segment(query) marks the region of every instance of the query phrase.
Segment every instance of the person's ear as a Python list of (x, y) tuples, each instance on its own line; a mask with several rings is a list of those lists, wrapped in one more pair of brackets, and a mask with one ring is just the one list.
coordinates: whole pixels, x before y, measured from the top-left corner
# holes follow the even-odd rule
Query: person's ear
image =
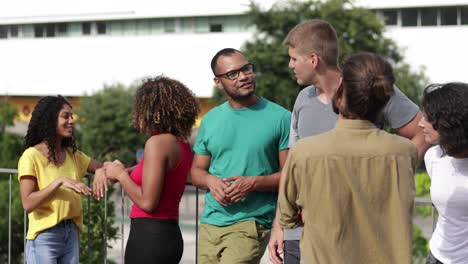
[(341, 75), (338, 82), (338, 89), (341, 85), (342, 87), (343, 82), (343, 78)]
[(311, 62), (312, 66), (314, 69), (318, 67), (320, 60), (321, 59), (318, 54), (314, 53), (311, 53), (309, 58)]
[(223, 90), (223, 85), (220, 79), (221, 78), (216, 77), (212, 80), (214, 80), (215, 85), (218, 89)]
[(343, 95), (344, 89), (343, 85), (343, 81), (342, 77), (340, 77), (338, 82), (338, 86), (336, 90), (335, 94), (337, 98), (341, 98)]

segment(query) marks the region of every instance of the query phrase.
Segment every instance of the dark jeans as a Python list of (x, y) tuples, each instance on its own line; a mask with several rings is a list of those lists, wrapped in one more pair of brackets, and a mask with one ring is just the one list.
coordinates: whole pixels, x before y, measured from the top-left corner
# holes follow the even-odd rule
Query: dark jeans
[(444, 264), (441, 262), (433, 256), (431, 252), (429, 250), (429, 253), (426, 259), (426, 264)]
[(300, 262), (300, 253), (299, 240), (285, 240), (284, 243), (284, 264), (299, 264)]
[(146, 264), (155, 263), (174, 264), (179, 263), (183, 252), (183, 241), (180, 229), (177, 220), (154, 219), (144, 218), (132, 218), (131, 223), (129, 236), (125, 252), (125, 264)]

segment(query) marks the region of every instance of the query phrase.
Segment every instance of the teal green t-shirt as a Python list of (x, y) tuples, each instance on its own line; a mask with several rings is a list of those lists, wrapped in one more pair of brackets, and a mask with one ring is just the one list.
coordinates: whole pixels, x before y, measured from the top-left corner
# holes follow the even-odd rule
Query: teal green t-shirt
[[(200, 126), (194, 147), (194, 151), (198, 154), (211, 156), (211, 161), (209, 169), (210, 174), (223, 178), (234, 176), (255, 176), (272, 174), (280, 170), (278, 153), (282, 150), (288, 149), (288, 143), (291, 113), (284, 108), (261, 97), (257, 103), (249, 107), (238, 109), (233, 109), (228, 102), (214, 108), (205, 115)], [(277, 192), (251, 192), (239, 202), (224, 206), (219, 204), (208, 191), (205, 197), (205, 206), (201, 221), (203, 223), (219, 226), (225, 226), (247, 220), (254, 220), (261, 224), (271, 227), (275, 214), (277, 196)]]

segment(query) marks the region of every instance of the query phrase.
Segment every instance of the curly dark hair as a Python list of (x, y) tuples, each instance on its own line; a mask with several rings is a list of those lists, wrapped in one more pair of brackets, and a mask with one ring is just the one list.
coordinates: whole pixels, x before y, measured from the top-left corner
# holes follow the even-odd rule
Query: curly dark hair
[(136, 90), (133, 112), (133, 124), (136, 129), (144, 133), (169, 133), (186, 141), (190, 136), (192, 128), (200, 111), (198, 102), (194, 95), (185, 85), (178, 81), (164, 76), (156, 76), (158, 77), (146, 79), (142, 85)]
[(394, 93), (393, 87), (395, 80), (392, 67), (385, 59), (375, 53), (361, 52), (351, 56), (344, 61), (341, 67), (342, 71), (343, 85), (345, 89), (346, 104), (345, 108), (341, 114), (345, 117), (350, 118), (350, 115), (355, 115), (361, 119), (368, 120), (375, 123), (380, 115), (384, 107)]
[(432, 84), (425, 88), (423, 95), (422, 106), (428, 122), (430, 122), (435, 130), (439, 133), (439, 144), (446, 155), (453, 156), (466, 155), (468, 151), (468, 84), (454, 82), (443, 84)]
[[(65, 104), (72, 108), (71, 104), (62, 96), (58, 95), (59, 96), (50, 96), (42, 97), (34, 108), (25, 138), (24, 147), (25, 149), (36, 145), (45, 141), (48, 148), (48, 160), (55, 164), (59, 164), (55, 151), (56, 147), (57, 127), (58, 116), (60, 111)], [(70, 147), (74, 153), (77, 149), (74, 136), (68, 138), (63, 138), (61, 145), (63, 148)]]

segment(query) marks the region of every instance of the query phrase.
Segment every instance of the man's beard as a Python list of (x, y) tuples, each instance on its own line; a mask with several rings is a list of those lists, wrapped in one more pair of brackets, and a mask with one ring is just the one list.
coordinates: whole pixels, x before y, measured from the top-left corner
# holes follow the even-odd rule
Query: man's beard
[(254, 95), (255, 91), (255, 83), (252, 84), (252, 85), (254, 89), (250, 92), (247, 94), (243, 95), (239, 95), (232, 92), (228, 89), (225, 88), (223, 89), (227, 96), (232, 99), (232, 100), (237, 102), (241, 102), (245, 101), (249, 99)]

